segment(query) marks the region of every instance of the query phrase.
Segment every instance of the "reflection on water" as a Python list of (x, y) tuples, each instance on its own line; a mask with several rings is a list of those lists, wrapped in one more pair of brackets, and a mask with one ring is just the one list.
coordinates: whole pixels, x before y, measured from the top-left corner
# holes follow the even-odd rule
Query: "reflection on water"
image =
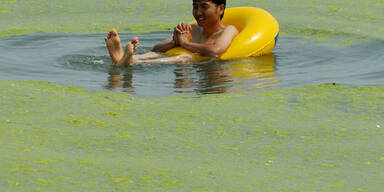
[(108, 79), (108, 83), (106, 87), (105, 85), (105, 89), (112, 90), (120, 88), (124, 88), (124, 90), (123, 91), (128, 93), (135, 94), (132, 77), (133, 77), (132, 73), (127, 73), (122, 76), (120, 73), (110, 73), (110, 75)]
[(180, 93), (189, 94), (195, 92), (193, 91), (196, 86), (196, 84), (197, 80), (195, 71), (196, 71), (192, 65), (177, 65), (177, 66), (174, 70), (175, 77), (174, 88), (176, 93)]
[[(182, 64), (174, 65), (173, 72), (174, 76), (173, 83), (174, 93), (187, 94), (195, 93), (199, 94), (218, 93), (241, 91), (274, 86), (279, 82), (278, 76), (275, 71), (275, 58), (274, 54), (270, 54), (264, 56), (248, 58), (239, 60), (221, 61), (217, 60), (191, 64)], [(126, 92), (133, 94), (135, 94), (135, 87), (134, 78), (135, 68), (130, 68), (126, 70), (120, 70), (117, 68), (112, 68), (109, 73), (107, 89), (112, 90), (121, 89)]]
[(199, 87), (203, 89), (201, 93), (220, 93), (251, 89), (258, 88), (262, 88), (275, 85), (279, 82), (277, 75), (275, 72), (275, 58), (274, 54), (270, 54), (264, 56), (248, 58), (237, 60), (228, 61), (224, 63), (215, 61), (217, 62), (208, 63), (205, 65), (201, 65), (200, 69), (202, 76), (202, 80)]

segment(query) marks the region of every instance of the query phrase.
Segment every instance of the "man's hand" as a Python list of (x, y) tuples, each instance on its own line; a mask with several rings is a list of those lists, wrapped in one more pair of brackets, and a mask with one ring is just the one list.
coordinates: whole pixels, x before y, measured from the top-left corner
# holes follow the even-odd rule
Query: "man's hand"
[(175, 27), (174, 30), (174, 34), (173, 38), (175, 42), (176, 45), (180, 45), (180, 46), (184, 44), (185, 43), (190, 42), (192, 41), (192, 37), (191, 33), (192, 29), (191, 25), (182, 23), (181, 23)]

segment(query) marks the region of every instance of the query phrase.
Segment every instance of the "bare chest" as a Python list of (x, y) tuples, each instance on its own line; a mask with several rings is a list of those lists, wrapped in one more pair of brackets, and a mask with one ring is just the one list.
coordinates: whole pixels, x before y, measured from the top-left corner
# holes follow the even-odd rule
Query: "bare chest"
[(222, 32), (215, 33), (209, 36), (205, 36), (202, 30), (194, 30), (196, 31), (192, 31), (192, 41), (196, 43), (212, 43), (216, 42), (219, 37), (220, 37), (221, 33)]

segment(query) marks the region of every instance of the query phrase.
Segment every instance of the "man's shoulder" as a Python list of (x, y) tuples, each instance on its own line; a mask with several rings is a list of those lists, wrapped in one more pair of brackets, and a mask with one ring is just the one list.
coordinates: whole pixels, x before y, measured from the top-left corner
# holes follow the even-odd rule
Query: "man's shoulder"
[(234, 33), (239, 33), (238, 29), (233, 25), (229, 25), (225, 26), (224, 30), (227, 31)]

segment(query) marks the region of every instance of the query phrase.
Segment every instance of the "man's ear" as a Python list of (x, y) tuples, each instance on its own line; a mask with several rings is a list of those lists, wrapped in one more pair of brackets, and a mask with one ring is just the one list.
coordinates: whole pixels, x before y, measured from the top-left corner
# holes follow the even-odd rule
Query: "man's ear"
[(220, 12), (220, 15), (224, 14), (225, 6), (224, 4), (220, 4), (218, 7)]

